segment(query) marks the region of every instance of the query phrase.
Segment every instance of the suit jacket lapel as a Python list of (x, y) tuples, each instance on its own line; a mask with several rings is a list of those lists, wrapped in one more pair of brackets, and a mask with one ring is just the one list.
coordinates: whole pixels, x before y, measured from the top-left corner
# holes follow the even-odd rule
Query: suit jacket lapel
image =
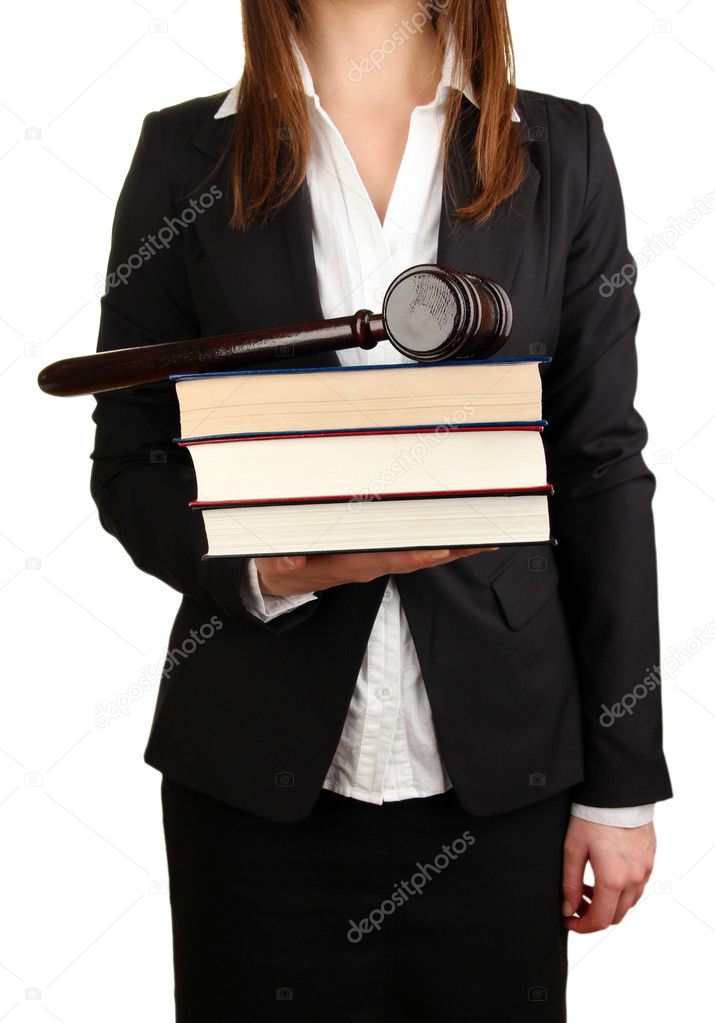
[[(197, 228), (214, 274), (233, 316), (233, 329), (245, 329), (294, 323), (319, 321), (324, 318), (320, 303), (312, 237), (312, 217), (307, 182), (303, 182), (299, 190), (267, 226), (239, 234), (228, 227), (231, 203), (231, 194), (228, 178), (228, 162), (224, 161), (219, 173), (223, 198), (197, 220)], [(210, 158), (214, 166), (229, 138), (234, 121), (230, 117), (204, 122), (192, 143)], [(281, 367), (339, 365), (338, 353), (330, 352), (295, 358), (282, 352)]]
[(471, 145), (478, 123), (479, 111), (463, 97), (461, 113), (461, 125), (449, 158), (445, 174), (437, 260), (439, 264), (462, 271), (471, 271), (493, 279), (510, 293), (521, 254), (524, 237), (534, 205), (540, 180), (540, 173), (531, 159), (529, 151), (532, 133), (523, 110), (519, 110), (522, 120), (516, 125), (525, 148), (526, 176), (519, 190), (499, 206), (483, 225), (453, 218), (454, 210), (467, 203), (473, 194), (473, 179)]

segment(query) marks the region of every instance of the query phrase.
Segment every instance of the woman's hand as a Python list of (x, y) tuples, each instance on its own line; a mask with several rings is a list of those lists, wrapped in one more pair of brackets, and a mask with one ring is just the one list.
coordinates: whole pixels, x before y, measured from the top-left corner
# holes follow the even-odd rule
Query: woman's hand
[[(572, 815), (565, 840), (563, 875), (564, 925), (567, 929), (580, 933), (590, 933), (605, 929), (610, 925), (619, 923), (628, 911), (639, 901), (652, 872), (656, 845), (655, 831), (652, 823), (633, 828), (622, 828), (592, 823)], [(583, 883), (584, 871), (587, 860), (591, 862), (595, 883), (594, 887)]]
[(402, 574), (446, 563), (482, 552), (498, 550), (498, 546), (479, 548), (465, 548), (454, 550), (428, 550), (335, 554), (300, 556), (254, 558), (260, 587), (263, 595), (290, 596), (323, 590), (339, 585), (355, 582), (368, 582), (383, 575)]

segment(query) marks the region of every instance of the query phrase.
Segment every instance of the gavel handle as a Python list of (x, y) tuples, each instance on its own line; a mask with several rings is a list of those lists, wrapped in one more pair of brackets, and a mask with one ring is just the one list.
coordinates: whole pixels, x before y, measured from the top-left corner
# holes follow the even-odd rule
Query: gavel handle
[(228, 370), (270, 359), (292, 358), (315, 353), (360, 347), (368, 350), (387, 338), (381, 313), (360, 310), (351, 316), (287, 327), (268, 328), (205, 338), (114, 350), (61, 360), (44, 368), (39, 375), (38, 384), (45, 393), (57, 396), (78, 396), (165, 380), (173, 374), (189, 374)]

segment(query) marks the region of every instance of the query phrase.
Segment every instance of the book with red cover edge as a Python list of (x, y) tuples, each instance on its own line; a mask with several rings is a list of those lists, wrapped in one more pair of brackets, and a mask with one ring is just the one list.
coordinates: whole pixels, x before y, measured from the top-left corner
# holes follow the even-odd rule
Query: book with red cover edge
[(271, 499), (228, 500), (208, 502), (190, 501), (188, 506), (194, 510), (304, 504), (316, 504), (406, 500), (411, 499), (428, 499), (461, 497), (512, 496), (551, 495), (555, 492), (551, 483), (538, 487), (480, 490), (469, 489), (465, 490), (403, 492), (386, 495), (371, 494), (331, 495), (319, 495), (306, 497)]
[(540, 423), (490, 426), (486, 425), (434, 424), (427, 427), (413, 427), (405, 428), (399, 427), (300, 432), (224, 435), (213, 437), (189, 439), (179, 439), (176, 443), (180, 446), (192, 446), (202, 444), (216, 444), (232, 442), (241, 442), (262, 441), (276, 439), (323, 438), (350, 436), (362, 436), (374, 434), (393, 434), (428, 433), (440, 431), (455, 432), (511, 432), (522, 431), (543, 432), (544, 424)]

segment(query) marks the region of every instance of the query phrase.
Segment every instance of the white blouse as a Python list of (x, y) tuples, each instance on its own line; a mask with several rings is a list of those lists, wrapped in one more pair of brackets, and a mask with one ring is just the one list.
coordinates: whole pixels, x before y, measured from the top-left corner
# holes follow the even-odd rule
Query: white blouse
[[(322, 313), (326, 319), (352, 314), (358, 308), (380, 310), (387, 285), (401, 272), (414, 264), (436, 262), (442, 199), (442, 166), (440, 146), (449, 88), (455, 88), (453, 50), (448, 48), (440, 81), (433, 101), (413, 109), (404, 153), (382, 225), (342, 135), (321, 105), (306, 61), (294, 39), (293, 45), (308, 102), (312, 131), (312, 147), (307, 170), (307, 183), (312, 207), (313, 243)], [(428, 796), (444, 792), (452, 787), (440, 751), (416, 650), (394, 580), (390, 577), (368, 642), (336, 754), (323, 786), (339, 794), (374, 803)], [(253, 559), (247, 559), (242, 584), (242, 597), (249, 611), (264, 622), (316, 598), (315, 592), (286, 598), (262, 595)], [(573, 812), (584, 818), (618, 826), (637, 826), (652, 820), (653, 806), (607, 809), (573, 806)], [(407, 362), (386, 340), (370, 350), (350, 349), (337, 353), (342, 366)], [(215, 116), (219, 118), (236, 113), (237, 89), (232, 89)], [(476, 102), (468, 86), (463, 92), (470, 102)]]

